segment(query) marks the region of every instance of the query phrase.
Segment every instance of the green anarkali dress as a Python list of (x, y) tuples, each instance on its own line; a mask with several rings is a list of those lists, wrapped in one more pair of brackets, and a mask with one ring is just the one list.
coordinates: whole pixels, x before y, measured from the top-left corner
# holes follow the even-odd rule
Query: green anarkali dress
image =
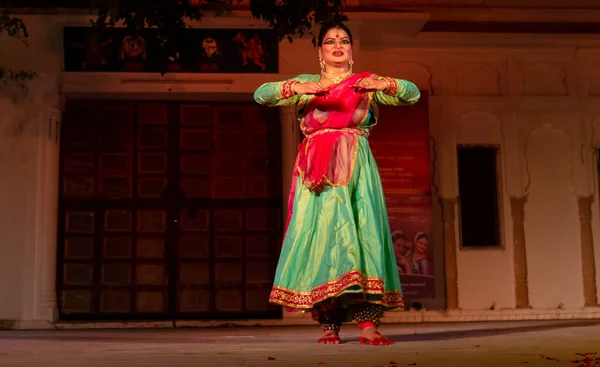
[(375, 75), (361, 72), (330, 88), (331, 93), (325, 96), (297, 95), (292, 92), (293, 83), (318, 82), (320, 75), (300, 75), (287, 81), (266, 83), (256, 90), (254, 97), (259, 104), (267, 106), (297, 105), (301, 128), (306, 137), (301, 145), (293, 174), (285, 236), (270, 298), (271, 303), (282, 305), (289, 309), (309, 310), (334, 300), (347, 305), (359, 301), (380, 304), (385, 310), (403, 306), (401, 287), (393, 247), (383, 191), (378, 168), (366, 137), (377, 121), (377, 104), (398, 106), (414, 104), (420, 97), (419, 89), (410, 81), (387, 78), (391, 85), (386, 91), (360, 92), (350, 87), (360, 78)]

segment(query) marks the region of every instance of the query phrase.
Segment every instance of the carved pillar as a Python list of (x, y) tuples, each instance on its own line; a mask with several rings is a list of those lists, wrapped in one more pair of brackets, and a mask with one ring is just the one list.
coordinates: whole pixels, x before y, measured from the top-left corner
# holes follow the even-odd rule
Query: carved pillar
[(57, 319), (58, 311), (56, 283), (57, 243), (58, 203), (59, 183), (59, 161), (60, 127), (62, 119), (62, 105), (57, 106), (47, 106), (39, 131), (40, 146), (38, 172), (38, 188), (39, 196), (36, 209), (37, 215), (35, 249), (36, 253), (34, 299), (35, 304), (33, 320), (53, 321)]
[(592, 196), (578, 197), (578, 204), (580, 221), (581, 241), (581, 254), (582, 272), (584, 299), (584, 307), (598, 307), (596, 280), (596, 273), (594, 252), (592, 228), (592, 216), (591, 207), (593, 200)]
[(455, 219), (455, 214), (456, 198), (443, 198), (442, 201), (443, 221), (444, 233), (444, 249), (446, 292), (447, 310), (454, 310), (459, 309), (458, 302), (458, 283), (457, 260), (456, 242)]
[(525, 235), (524, 222), (524, 206), (528, 197), (510, 197), (511, 211), (511, 215), (513, 223), (513, 253), (514, 269), (515, 291), (516, 309), (522, 309), (531, 308), (529, 299), (528, 276)]

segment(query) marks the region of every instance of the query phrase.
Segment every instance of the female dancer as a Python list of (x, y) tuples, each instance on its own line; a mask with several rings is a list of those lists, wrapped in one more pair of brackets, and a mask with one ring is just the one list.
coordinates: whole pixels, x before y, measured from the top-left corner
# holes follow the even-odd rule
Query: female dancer
[(378, 76), (370, 72), (352, 73), (352, 34), (342, 23), (335, 22), (324, 25), (321, 29), (318, 40), (321, 75), (300, 75), (287, 81), (266, 83), (256, 90), (254, 97), (259, 104), (270, 106), (297, 105), (301, 129), (306, 138), (300, 145), (293, 175), (285, 237), (270, 299), (271, 303), (283, 305), (289, 310), (310, 310), (320, 324), (324, 334), (318, 343), (335, 344), (340, 342), (338, 332), (343, 322), (355, 319), (361, 331), (360, 343), (375, 345), (391, 344), (390, 340), (382, 336), (377, 330), (384, 310), (404, 306), (379, 171), (366, 139), (377, 118), (376, 104), (395, 105), (411, 105), (420, 99), (419, 89), (411, 82)]

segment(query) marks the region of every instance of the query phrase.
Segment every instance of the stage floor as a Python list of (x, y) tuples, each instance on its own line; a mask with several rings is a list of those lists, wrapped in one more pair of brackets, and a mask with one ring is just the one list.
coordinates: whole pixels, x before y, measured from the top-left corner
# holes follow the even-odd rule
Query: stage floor
[(576, 353), (600, 352), (600, 320), (547, 322), (500, 322), (490, 323), (383, 325), (381, 330), (395, 341), (394, 345), (385, 347), (363, 346), (358, 343), (358, 332), (354, 326), (345, 326), (341, 333), (346, 342), (339, 345), (317, 345), (316, 340), (320, 332), (317, 327), (287, 327), (179, 329), (11, 331), (0, 331), (0, 367), (94, 367), (98, 366), (153, 367), (192, 367), (211, 366), (236, 367), (263, 366), (274, 367), (307, 366), (356, 366), (365, 367), (384, 366), (443, 366), (447, 367), (484, 366), (579, 366), (573, 360), (584, 359)]

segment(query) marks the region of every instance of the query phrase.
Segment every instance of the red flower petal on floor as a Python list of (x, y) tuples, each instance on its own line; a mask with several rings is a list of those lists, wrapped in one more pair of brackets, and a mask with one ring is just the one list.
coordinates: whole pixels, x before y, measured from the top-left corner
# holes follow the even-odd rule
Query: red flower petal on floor
[(398, 363), (399, 362), (391, 361), (388, 363), (391, 365), (397, 365)]
[(276, 358), (270, 356), (266, 359), (271, 360), (275, 360)]
[(325, 362), (319, 362), (318, 364), (323, 365), (321, 364), (325, 364)]
[(416, 363), (409, 363), (408, 366), (415, 366), (418, 364)]
[(477, 347), (477, 348), (481, 346), (478, 344), (474, 346)]

